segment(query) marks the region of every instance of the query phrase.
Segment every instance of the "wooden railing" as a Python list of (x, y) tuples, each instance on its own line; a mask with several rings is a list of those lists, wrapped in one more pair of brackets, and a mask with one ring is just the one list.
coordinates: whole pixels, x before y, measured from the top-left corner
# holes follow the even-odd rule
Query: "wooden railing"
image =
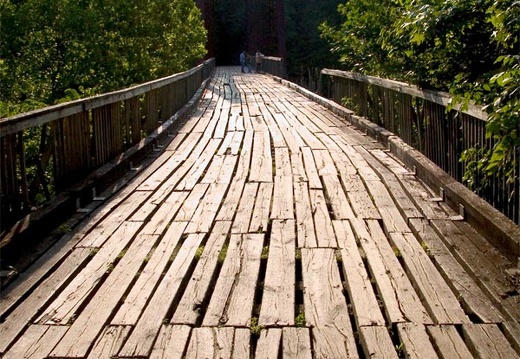
[(286, 79), (287, 77), (286, 63), (284, 59), (279, 57), (263, 56), (261, 71), (281, 78)]
[(1, 227), (3, 232), (5, 228), (51, 200), (70, 187), (85, 179), (90, 173), (118, 157), (125, 151), (137, 145), (169, 119), (191, 99), (205, 79), (209, 77), (215, 65), (213, 58), (188, 71), (119, 91), (49, 107), (0, 120), (0, 177)]
[[(467, 165), (461, 161), (461, 154), (466, 150), (474, 147), (491, 148), (494, 144), (492, 139), (485, 138), (487, 115), (479, 107), (470, 105), (467, 110), (459, 111), (453, 109), (447, 111), (451, 98), (449, 94), (436, 91), (422, 90), (409, 84), (343, 71), (323, 69), (325, 86), (322, 91), (326, 96), (352, 110), (357, 114), (368, 119), (377, 125), (397, 135), (409, 145), (417, 149), (458, 181), (462, 181)], [(495, 177), (485, 186), (480, 185), (473, 189), (480, 196), (516, 223), (520, 224), (520, 193), (518, 176), (515, 183), (508, 183), (505, 177)], [(520, 173), (520, 161), (516, 160), (516, 174)], [(481, 179), (476, 178), (477, 185)]]

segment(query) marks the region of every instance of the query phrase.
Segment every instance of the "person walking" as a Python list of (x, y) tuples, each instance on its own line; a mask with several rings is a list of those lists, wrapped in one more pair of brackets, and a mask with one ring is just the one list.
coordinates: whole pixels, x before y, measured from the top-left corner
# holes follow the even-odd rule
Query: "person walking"
[(260, 51), (257, 51), (255, 55), (255, 60), (256, 65), (255, 68), (255, 72), (257, 72), (257, 73), (261, 70), (262, 60), (264, 56)]
[(247, 59), (247, 55), (245, 50), (241, 52), (239, 58), (241, 68), (241, 72), (244, 73), (245, 73), (245, 68)]

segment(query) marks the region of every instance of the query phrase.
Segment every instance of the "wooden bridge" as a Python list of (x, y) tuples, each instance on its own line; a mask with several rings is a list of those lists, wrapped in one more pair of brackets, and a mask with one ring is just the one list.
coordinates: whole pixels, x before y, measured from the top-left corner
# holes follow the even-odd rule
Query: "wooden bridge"
[(515, 261), (490, 244), (494, 240), (473, 227), (443, 201), (436, 189), (429, 188), (386, 147), (326, 108), (267, 75), (241, 74), (239, 68), (217, 68), (195, 109), (184, 123), (128, 174), (80, 210), (88, 214), (1, 292), (0, 352), (3, 358), (396, 358), (520, 358), (520, 295), (503, 270), (516, 267)]

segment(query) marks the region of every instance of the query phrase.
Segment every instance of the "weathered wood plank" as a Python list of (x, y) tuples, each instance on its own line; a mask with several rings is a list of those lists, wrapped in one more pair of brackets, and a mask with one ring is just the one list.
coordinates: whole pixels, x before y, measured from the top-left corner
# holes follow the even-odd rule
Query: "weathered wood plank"
[(296, 182), (294, 185), (294, 195), (297, 200), (295, 204), (298, 246), (299, 248), (306, 247), (317, 247), (318, 245), (316, 237), (316, 233), (314, 227), (314, 222), (308, 186), (307, 182)]
[(463, 335), (469, 348), (473, 355), (483, 359), (502, 358), (516, 358), (520, 356), (513, 348), (504, 335), (500, 330), (497, 325), (491, 324), (475, 324), (471, 323), (462, 325)]
[[(116, 234), (120, 236), (123, 234), (120, 232), (125, 230), (125, 228), (119, 228), (123, 223), (131, 217), (150, 195), (150, 192), (144, 191), (137, 191), (132, 194), (121, 203), (117, 208), (113, 209), (107, 217), (90, 232), (78, 243), (77, 247), (92, 247), (99, 248), (112, 236)], [(135, 223), (132, 226), (140, 225)]]
[(312, 359), (311, 340), (310, 333), (310, 329), (305, 328), (284, 327), (282, 330), (282, 355), (284, 359)]
[(279, 358), (281, 349), (282, 329), (278, 328), (269, 328), (261, 331), (260, 336), (258, 340), (255, 355), (255, 359), (262, 359)]
[(145, 306), (162, 274), (166, 268), (169, 260), (180, 242), (185, 228), (187, 224), (186, 222), (173, 222), (162, 239), (152, 253), (147, 258), (147, 262), (136, 281), (133, 285), (131, 290), (127, 295), (111, 322), (114, 325), (135, 325), (142, 311)]
[(0, 323), (0, 353), (4, 353), (9, 345), (15, 341), (18, 336), (38, 312), (42, 310), (55, 294), (58, 291), (75, 276), (80, 268), (90, 259), (91, 249), (85, 248), (78, 248), (65, 258), (64, 262), (48, 277), (18, 306)]
[(159, 335), (154, 345), (149, 359), (183, 359), (185, 350), (188, 344), (188, 340), (190, 335), (191, 327), (182, 325), (162, 325)]
[(228, 185), (227, 183), (213, 183), (209, 188), (196, 210), (186, 229), (186, 233), (208, 233), (215, 218), (224, 196)]
[(188, 359), (224, 358), (231, 358), (233, 348), (234, 328), (228, 327), (215, 328), (204, 327), (193, 329), (191, 337), (185, 358)]
[(51, 356), (58, 357), (85, 357), (111, 315), (116, 309), (123, 296), (129, 287), (151, 249), (159, 236), (140, 234), (122, 258), (115, 266), (101, 286), (96, 292), (94, 296), (90, 299), (83, 310), (77, 314), (77, 316), (67, 332), (60, 342), (53, 350)]
[(265, 131), (255, 131), (254, 136), (253, 153), (252, 155), (251, 166), (249, 174), (249, 181), (254, 182), (272, 182), (273, 174), (273, 161), (271, 153), (271, 146), (269, 133), (266, 129)]
[(254, 233), (267, 231), (270, 218), (269, 213), (270, 215), (271, 202), (273, 194), (273, 183), (266, 182), (260, 183), (257, 196), (256, 197), (249, 229), (249, 232)]
[(93, 347), (88, 356), (89, 359), (110, 359), (116, 356), (129, 334), (131, 330), (131, 326), (106, 326), (101, 336), (95, 343)]
[(47, 357), (53, 348), (63, 336), (67, 330), (67, 327), (63, 326), (30, 325), (24, 335), (1, 357), (5, 359), (18, 359), (22, 358), (27, 359), (38, 359)]
[(275, 176), (292, 176), (291, 165), (291, 159), (288, 147), (276, 147), (275, 150)]
[(424, 325), (411, 323), (397, 323), (397, 330), (401, 344), (402, 343), (406, 358), (415, 358), (419, 359), (428, 358), (438, 358), (438, 357), (427, 333)]
[(342, 292), (343, 287), (341, 281), (334, 249), (322, 248), (311, 249), (301, 248), (305, 316), (308, 323), (312, 326), (315, 358), (354, 358), (358, 357), (353, 330), (348, 313), (347, 304)]
[(416, 288), (420, 291), (424, 303), (437, 324), (460, 324), (469, 322), (456, 297), (437, 270), (413, 234), (409, 233), (390, 233), (390, 239), (398, 250), (403, 261), (410, 278), (414, 283)]
[(305, 169), (309, 183), (309, 189), (322, 189), (322, 183), (320, 178), (318, 174), (318, 168), (317, 168), (313, 153), (311, 149), (307, 147), (304, 147), (300, 150), (302, 151)]
[(257, 283), (260, 265), (260, 259), (263, 243), (264, 235), (260, 234), (250, 234), (246, 235), (232, 235), (225, 260), (205, 315), (203, 323), (204, 326), (216, 326), (220, 325), (239, 326), (249, 326), (252, 312), (254, 295)]
[(252, 215), (255, 203), (254, 199), (257, 198), (259, 183), (245, 183), (244, 191), (241, 197), (239, 206), (238, 206), (232, 228), (232, 233), (248, 233)]
[(165, 317), (178, 294), (182, 284), (189, 272), (194, 260), (195, 254), (204, 236), (201, 234), (191, 234), (186, 239), (158, 286), (141, 315), (134, 329), (125, 344), (119, 355), (128, 357), (139, 356), (147, 356), (151, 349)]
[(204, 150), (197, 158), (188, 172), (185, 174), (176, 187), (177, 191), (191, 190), (200, 180), (212, 160), (214, 155), (221, 143), (221, 139), (211, 139), (208, 144)]
[(284, 221), (274, 220), (272, 226), (269, 247), (269, 252), (263, 291), (261, 312), (258, 321), (258, 325), (269, 326), (283, 326), (294, 325), (295, 311), (295, 257), (296, 253), (295, 248), (296, 237), (294, 220), (288, 220)]
[(207, 300), (211, 290), (220, 255), (224, 248), (231, 225), (231, 221), (218, 221), (213, 228), (206, 243), (202, 254), (190, 279), (187, 287), (182, 297), (172, 318), (171, 323), (176, 324), (196, 325), (203, 314), (203, 305)]
[(319, 247), (336, 248), (337, 244), (333, 228), (331, 219), (323, 191), (319, 190), (310, 190), (310, 199), (312, 211), (314, 219), (317, 243)]
[(360, 340), (365, 356), (365, 357), (373, 359), (397, 359), (398, 357), (393, 343), (386, 327), (382, 326), (366, 326), (359, 329)]
[(142, 224), (138, 222), (124, 222), (113, 235), (112, 239), (109, 239), (110, 243), (106, 243), (93, 257), (92, 259), (71, 282), (65, 289), (61, 291), (57, 297), (36, 320), (37, 323), (44, 324), (58, 324), (65, 325), (71, 321), (76, 316), (79, 309), (96, 289), (108, 270), (112, 267), (124, 249), (132, 240), (136, 235)]
[(376, 220), (350, 220), (351, 224), (363, 250), (366, 255), (372, 278), (374, 278), (380, 295), (384, 305), (384, 309), (392, 323), (411, 321), (415, 323), (432, 324), (432, 321), (401, 266), (382, 229)]
[(337, 175), (323, 175), (322, 177), (325, 189), (327, 196), (327, 198), (331, 205), (333, 213), (335, 219), (348, 219), (356, 217), (352, 209), (345, 193), (342, 187), (339, 179)]
[(272, 207), (270, 217), (272, 219), (277, 219), (281, 220), (288, 219), (294, 219), (294, 206), (293, 185), (292, 176), (282, 176), (276, 175), (274, 182), (274, 188), (272, 202)]
[(410, 219), (410, 226), (418, 238), (440, 274), (446, 279), (447, 283), (453, 290), (457, 298), (463, 305), (465, 312), (470, 313), (476, 316), (484, 323), (498, 323), (504, 321), (504, 317), (482, 290), (478, 285), (457, 261), (426, 219)]
[(520, 356), (520, 323), (518, 322), (508, 321), (502, 323), (502, 326), (505, 337), (507, 338), (512, 346), (516, 351), (519, 356)]
[(370, 326), (384, 326), (385, 322), (367, 272), (357, 246), (354, 234), (348, 221), (333, 221), (334, 228), (341, 256), (341, 265), (347, 285), (347, 289), (356, 319), (357, 327)]
[(427, 326), (427, 330), (433, 344), (439, 354), (440, 357), (448, 359), (451, 358), (469, 359), (474, 357), (469, 351), (454, 325), (443, 325), (439, 326), (435, 326)]

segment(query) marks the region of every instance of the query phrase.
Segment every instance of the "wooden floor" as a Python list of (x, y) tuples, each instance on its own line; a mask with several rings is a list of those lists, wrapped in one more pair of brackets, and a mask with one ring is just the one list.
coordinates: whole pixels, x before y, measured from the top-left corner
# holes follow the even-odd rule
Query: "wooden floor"
[(218, 68), (195, 112), (149, 165), (137, 168), (126, 185), (102, 203), (4, 291), (0, 303), (0, 351), (4, 358), (335, 358), (518, 358), (520, 354), (520, 303), (518, 293), (511, 289), (502, 272), (513, 265), (487, 244), (486, 240), (453, 213), (386, 149), (313, 101), (263, 75), (243, 74), (234, 68)]

